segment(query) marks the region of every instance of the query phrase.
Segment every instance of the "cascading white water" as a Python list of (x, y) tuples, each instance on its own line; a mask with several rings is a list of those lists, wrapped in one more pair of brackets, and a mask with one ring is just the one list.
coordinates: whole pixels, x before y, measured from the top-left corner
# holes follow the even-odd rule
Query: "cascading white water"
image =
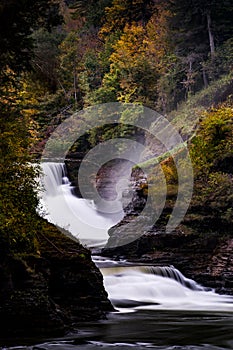
[(186, 287), (192, 290), (197, 290), (202, 291), (207, 289), (198, 284), (193, 280), (186, 278), (180, 271), (173, 267), (167, 266), (133, 266), (129, 267), (120, 267), (102, 268), (102, 271), (105, 276), (114, 274), (115, 275), (121, 275), (121, 272), (127, 273), (125, 272), (129, 271), (140, 272), (143, 274), (155, 275), (163, 277), (172, 279), (176, 281), (185, 287)]
[(211, 311), (222, 311), (233, 312), (233, 296), (220, 295), (211, 290), (207, 291), (204, 287), (198, 285), (195, 281), (185, 278), (177, 269), (170, 267), (128, 266), (126, 267), (113, 267), (101, 269), (104, 277), (104, 285), (114, 306), (120, 311), (125, 312), (133, 311), (141, 309), (146, 310), (174, 310)]
[(94, 246), (103, 246), (109, 237), (107, 232), (109, 228), (121, 220), (124, 214), (120, 204), (118, 213), (106, 216), (100, 214), (92, 201), (74, 196), (72, 192), (72, 187), (66, 175), (65, 165), (61, 163), (50, 162), (48, 163), (42, 163), (43, 177), (42, 181), (44, 189), (41, 191), (40, 212), (47, 220), (67, 230), (84, 244)]
[[(177, 310), (222, 311), (233, 312), (233, 297), (219, 295), (212, 291), (207, 291), (194, 281), (186, 278), (176, 269), (172, 267), (132, 266), (120, 266), (119, 262), (94, 257), (95, 262), (100, 268), (104, 277), (104, 285), (114, 306), (121, 311), (128, 312), (140, 309), (149, 310)], [(64, 164), (58, 163), (43, 163), (42, 167), (44, 175), (43, 181), (44, 189), (41, 194), (42, 211), (46, 211), (45, 218), (51, 222), (69, 230), (73, 235), (81, 240), (81, 242), (91, 246), (104, 245), (108, 237), (107, 231), (112, 226), (121, 220), (124, 214), (122, 209), (117, 215), (105, 217), (99, 214), (92, 201), (78, 198), (72, 194), (72, 188), (66, 174), (66, 170)]]

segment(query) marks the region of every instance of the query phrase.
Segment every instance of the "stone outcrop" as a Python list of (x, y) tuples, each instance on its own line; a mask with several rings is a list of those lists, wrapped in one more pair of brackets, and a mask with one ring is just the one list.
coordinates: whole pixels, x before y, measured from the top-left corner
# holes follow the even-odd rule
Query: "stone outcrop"
[[(215, 218), (212, 209), (207, 206), (198, 208), (191, 205), (187, 214), (182, 223), (173, 233), (167, 234), (163, 231), (166, 224), (165, 220), (172, 208), (169, 207), (170, 201), (167, 201), (165, 207), (159, 220), (152, 226), (146, 224), (146, 218), (143, 218), (144, 222), (142, 226), (134, 220), (141, 214), (146, 202), (146, 192), (142, 183), (143, 178), (141, 172), (133, 172), (132, 185), (134, 189), (134, 195), (131, 204), (126, 211), (126, 215), (121, 222), (109, 230), (109, 239), (107, 244), (100, 254), (112, 257), (116, 259), (122, 258), (132, 261), (146, 263), (156, 265), (172, 265), (179, 269), (184, 275), (195, 280), (205, 286), (212, 288), (221, 293), (233, 294), (233, 246), (232, 225), (219, 221)], [(129, 244), (123, 244), (127, 239), (132, 241)], [(131, 222), (131, 227), (129, 231), (127, 225)]]
[(23, 336), (59, 336), (76, 327), (78, 322), (105, 318), (106, 312), (114, 309), (107, 298), (107, 294), (104, 289), (102, 275), (91, 259), (90, 251), (60, 232), (52, 225), (45, 223), (49, 234), (45, 233), (44, 228), (38, 235), (39, 250), (38, 255), (11, 256), (7, 255), (1, 257), (0, 266), (0, 317), (1, 323), (0, 336), (5, 338)]

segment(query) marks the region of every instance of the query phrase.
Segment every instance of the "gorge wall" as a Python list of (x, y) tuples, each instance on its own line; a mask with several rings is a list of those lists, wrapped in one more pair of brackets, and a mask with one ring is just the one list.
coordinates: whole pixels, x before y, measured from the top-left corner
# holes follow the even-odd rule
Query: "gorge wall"
[(14, 337), (59, 336), (77, 326), (78, 322), (101, 319), (106, 317), (106, 312), (113, 310), (103, 286), (103, 279), (101, 273), (92, 261), (90, 251), (82, 246), (59, 231), (52, 225), (41, 219), (41, 232), (38, 232), (38, 254), (34, 255), (15, 256), (1, 255), (0, 268), (1, 281), (0, 288), (0, 313), (1, 325), (0, 334), (1, 338), (10, 338), (12, 342)]

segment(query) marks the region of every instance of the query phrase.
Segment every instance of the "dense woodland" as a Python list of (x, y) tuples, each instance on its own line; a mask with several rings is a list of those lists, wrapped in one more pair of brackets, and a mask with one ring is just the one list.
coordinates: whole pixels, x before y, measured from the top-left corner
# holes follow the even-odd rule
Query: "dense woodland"
[[(229, 165), (232, 161), (233, 105), (232, 101), (233, 39), (233, 4), (231, 0), (93, 0), (86, 1), (67, 0), (2, 0), (0, 6), (0, 90), (2, 141), (1, 152), (1, 177), (2, 181), (0, 251), (33, 252), (37, 251), (37, 236), (41, 228), (41, 222), (36, 213), (37, 199), (35, 182), (35, 169), (28, 162), (35, 161), (49, 136), (57, 124), (76, 111), (95, 104), (109, 102), (138, 103), (162, 113), (171, 119), (179, 114), (179, 125), (186, 124), (185, 105), (189, 114), (195, 114), (202, 122), (199, 133), (191, 140), (190, 147), (196, 178), (196, 200), (200, 205), (210, 201), (219, 205), (222, 218), (232, 223), (232, 169)], [(171, 184), (175, 182), (171, 169), (166, 174)], [(196, 128), (196, 120), (191, 119), (191, 130)], [(218, 193), (224, 203), (219, 203)], [(185, 137), (191, 137), (189, 131)]]

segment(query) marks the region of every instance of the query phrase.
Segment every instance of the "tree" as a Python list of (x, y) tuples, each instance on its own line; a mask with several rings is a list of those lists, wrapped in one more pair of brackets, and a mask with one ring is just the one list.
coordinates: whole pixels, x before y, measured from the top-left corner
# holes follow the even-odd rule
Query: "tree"
[(59, 85), (58, 71), (59, 65), (59, 46), (64, 38), (65, 34), (62, 30), (54, 30), (48, 31), (43, 28), (41, 28), (37, 30), (31, 35), (34, 41), (33, 57), (31, 61), (34, 73), (34, 78), (42, 82), (48, 89), (50, 93), (55, 93)]
[[(184, 77), (184, 82), (189, 92), (192, 84), (193, 86), (192, 90), (195, 91), (208, 84), (207, 74), (205, 62), (211, 56), (211, 64), (213, 64), (216, 56), (216, 48), (220, 46), (232, 36), (233, 30), (232, 20), (231, 19), (233, 15), (233, 8), (232, 1), (228, 0), (224, 0), (220, 2), (216, 0), (204, 0), (175, 0), (170, 3), (169, 7), (173, 15), (170, 19), (170, 25), (171, 35), (173, 36), (175, 53), (187, 63), (186, 73), (186, 77)], [(203, 80), (202, 84), (200, 84), (200, 76), (202, 76)]]
[(127, 24), (122, 35), (115, 45), (113, 46), (114, 50), (110, 58), (112, 69), (118, 70), (119, 74), (120, 84), (121, 89), (118, 93), (118, 100), (124, 102), (142, 102), (148, 106), (149, 100), (156, 100), (156, 94), (155, 83), (157, 76), (156, 68), (148, 53), (149, 49), (148, 39), (146, 29), (141, 25), (133, 25), (129, 26)]
[(80, 49), (82, 44), (77, 32), (71, 31), (66, 37), (63, 41), (60, 46), (60, 78), (62, 83), (62, 87), (69, 100), (74, 104), (74, 108), (81, 107), (82, 105), (82, 95), (80, 87), (79, 78), (79, 74), (82, 70), (82, 57), (84, 52)]
[[(102, 83), (102, 87), (98, 90), (101, 97), (105, 96), (107, 101), (111, 98), (124, 102), (139, 102), (151, 107), (156, 108), (158, 97), (158, 83), (159, 77), (165, 70), (165, 56), (170, 54), (170, 44), (167, 35), (167, 23), (170, 12), (159, 5), (155, 8), (154, 13), (146, 24), (133, 22), (132, 24), (126, 24), (120, 36), (115, 35), (114, 40), (111, 45), (112, 52), (109, 57), (110, 69), (104, 76)], [(134, 3), (141, 4), (141, 1)]]
[(35, 252), (36, 248), (35, 235), (38, 230), (38, 220), (36, 209), (38, 202), (35, 178), (36, 174), (35, 168), (31, 163), (31, 158), (29, 154), (29, 149), (31, 145), (31, 128), (32, 124), (31, 115), (28, 110), (25, 110), (24, 97), (23, 75), (27, 70), (31, 69), (31, 59), (33, 55), (33, 40), (31, 35), (34, 29), (43, 26), (50, 30), (52, 25), (60, 22), (60, 17), (58, 13), (58, 4), (52, 1), (38, 0), (34, 1), (26, 0), (14, 0), (8, 1), (4, 0), (1, 4), (0, 9), (0, 45), (1, 49), (0, 56), (0, 102), (1, 148), (1, 168), (0, 172), (2, 183), (0, 198), (1, 208), (1, 221), (0, 228), (1, 240), (6, 245), (8, 250), (14, 253)]
[(214, 229), (216, 229), (216, 221), (219, 225), (220, 230), (227, 225), (229, 226), (229, 232), (231, 232), (233, 216), (232, 206), (233, 204), (233, 186), (232, 171), (233, 149), (233, 118), (232, 101), (222, 104), (215, 108), (206, 112), (197, 132), (190, 144), (189, 149), (194, 171), (195, 179), (193, 201), (194, 206), (201, 206), (208, 210), (208, 218), (211, 214), (214, 220)]
[(52, 26), (57, 25), (61, 23), (61, 18), (59, 14), (59, 4), (55, 1), (37, 0), (33, 1), (27, 0), (2, 0), (0, 8), (0, 65), (1, 71), (7, 66), (14, 71), (19, 71), (29, 66), (29, 64), (33, 51), (33, 41), (31, 37), (32, 31), (40, 26), (42, 26), (50, 30)]
[(78, 18), (82, 17), (84, 21), (86, 27), (89, 28), (91, 27), (100, 28), (100, 27), (102, 23), (102, 19), (104, 16), (105, 8), (112, 5), (112, 0), (91, 0), (87, 1), (83, 0), (75, 0), (73, 1), (68, 1), (69, 5), (73, 12), (72, 13), (73, 18)]
[(1, 161), (0, 174), (2, 181), (0, 198), (1, 208), (1, 220), (0, 231), (8, 245), (10, 250), (15, 252), (34, 251), (35, 247), (35, 231), (37, 227), (36, 213), (36, 209), (38, 202), (36, 191), (36, 181), (35, 183), (36, 173), (35, 168), (30, 164), (31, 157), (29, 156), (28, 149), (31, 145), (30, 128), (30, 118), (21, 107), (21, 97), (19, 92), (20, 88), (16, 76), (8, 70), (7, 74), (12, 76), (9, 79), (6, 87), (2, 85), (0, 90), (1, 96), (0, 102), (1, 112), (0, 116), (1, 126)]
[(142, 24), (144, 27), (152, 15), (154, 6), (154, 1), (150, 0), (113, 0), (111, 6), (105, 8), (105, 18), (103, 26), (101, 27), (100, 34), (101, 37), (105, 37), (114, 32), (118, 31), (122, 32), (126, 25), (131, 25), (136, 22)]

